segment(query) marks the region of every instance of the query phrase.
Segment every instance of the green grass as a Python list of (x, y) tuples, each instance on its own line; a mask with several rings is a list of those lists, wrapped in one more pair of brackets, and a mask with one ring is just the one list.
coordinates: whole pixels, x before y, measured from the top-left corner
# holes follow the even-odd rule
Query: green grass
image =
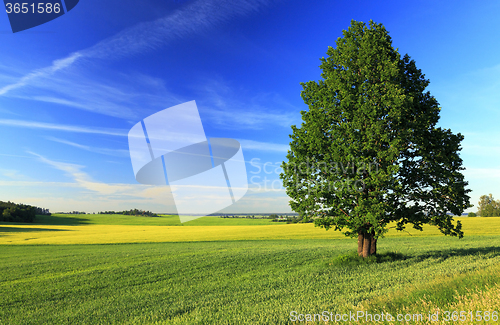
[(35, 224), (52, 225), (69, 225), (73, 226), (82, 225), (137, 225), (160, 226), (168, 226), (181, 225), (181, 224), (177, 215), (163, 215), (159, 217), (153, 217), (133, 216), (117, 214), (84, 214), (52, 214), (51, 216), (37, 215), (35, 220)]
[(344, 267), (352, 267), (377, 263), (393, 262), (394, 261), (403, 260), (408, 257), (401, 253), (387, 252), (380, 254), (373, 255), (365, 258), (359, 256), (356, 251), (354, 251), (346, 254), (341, 254), (337, 256), (332, 260), (331, 265), (334, 265)]
[(474, 272), (460, 273), (448, 279), (441, 279), (422, 286), (418, 286), (409, 292), (398, 292), (388, 299), (387, 297), (369, 302), (369, 308), (372, 312), (384, 310), (393, 314), (410, 306), (414, 309), (422, 311), (426, 310), (427, 305), (445, 307), (456, 303), (456, 299), (457, 295), (465, 295), (472, 289), (484, 290), (495, 285), (500, 283), (500, 268), (497, 266), (485, 269)]
[[(349, 254), (357, 248), (354, 240), (283, 240), (99, 245), (0, 246), (0, 323), (5, 324), (217, 324), (287, 324), (291, 310), (301, 313), (342, 312), (372, 302), (380, 303), (380, 296), (394, 301), (393, 307), (398, 308), (425, 294), (417, 291), (438, 286), (436, 279), (445, 283), (478, 272), (486, 272), (500, 263), (500, 236), (468, 236), (461, 240), (447, 237), (421, 237), (387, 238), (379, 240), (378, 251), (387, 258), (371, 263), (360, 263), (350, 260)], [(470, 280), (459, 285), (473, 286), (475, 282)], [(494, 277), (484, 281), (489, 283), (499, 280)], [(408, 300), (397, 301), (409, 293)]]
[(208, 217), (203, 217), (198, 219), (183, 223), (183, 225), (188, 226), (228, 226), (232, 225), (236, 226), (249, 225), (273, 225), (287, 224), (283, 222), (274, 222), (270, 219), (261, 219), (239, 218), (230, 218)]
[[(72, 226), (83, 225), (130, 225), (153, 226), (196, 226), (239, 225), (272, 225), (287, 224), (283, 222), (273, 222), (269, 219), (258, 218), (254, 219), (246, 218), (230, 218), (208, 217), (203, 217), (184, 223), (180, 223), (178, 215), (162, 215), (159, 217), (152, 217), (134, 216), (115, 214), (84, 214), (54, 214), (50, 216), (38, 215), (35, 220), (35, 224), (50, 225), (68, 225)], [(4, 223), (7, 224), (14, 224), (12, 223)]]
[[(466, 237), (460, 240), (439, 235), (434, 231), (425, 231), (423, 235), (383, 238), (378, 241), (379, 256), (363, 259), (356, 256), (356, 239), (298, 239), (290, 235), (291, 230), (313, 236), (311, 225), (288, 225), (261, 219), (203, 217), (180, 225), (178, 216), (142, 217), (115, 215), (68, 215), (38, 216), (36, 223), (28, 225), (0, 224), (0, 237), (6, 242), (16, 235), (26, 237), (22, 245), (0, 245), (0, 324), (288, 324), (291, 310), (306, 314), (363, 310), (374, 312), (424, 311), (439, 308), (499, 308), (500, 278), (500, 249), (499, 240), (500, 218), (463, 218)], [(163, 238), (172, 239), (186, 234), (201, 241), (130, 244), (96, 244), (100, 238), (123, 237), (127, 243), (134, 237), (155, 241)], [(59, 245), (34, 245), (34, 237), (54, 238), (62, 235)], [(253, 231), (267, 238), (276, 238), (277, 234), (287, 234), (280, 241), (259, 238), (245, 241), (242, 236)], [(91, 235), (90, 245), (68, 245)], [(487, 296), (486, 300), (479, 299), (470, 292), (477, 292), (478, 297)], [(262, 225), (283, 225), (283, 227), (259, 227)], [(146, 226), (183, 226), (179, 227), (150, 227)]]

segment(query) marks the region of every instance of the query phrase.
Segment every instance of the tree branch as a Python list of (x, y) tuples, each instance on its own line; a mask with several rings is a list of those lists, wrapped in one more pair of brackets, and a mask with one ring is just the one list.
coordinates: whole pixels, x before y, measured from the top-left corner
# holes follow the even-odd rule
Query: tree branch
[(349, 219), (350, 217), (350, 216), (340, 208), (339, 208)]

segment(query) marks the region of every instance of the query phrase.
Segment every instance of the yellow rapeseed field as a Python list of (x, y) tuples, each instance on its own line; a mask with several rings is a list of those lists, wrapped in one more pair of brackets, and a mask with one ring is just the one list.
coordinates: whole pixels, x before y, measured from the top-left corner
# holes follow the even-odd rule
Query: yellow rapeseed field
[[(346, 238), (341, 232), (331, 230), (326, 231), (311, 224), (255, 225), (235, 226), (146, 226), (124, 225), (79, 225), (71, 226), (49, 225), (11, 225), (4, 223), (0, 225), (0, 244), (12, 244), (16, 245), (31, 244), (95, 244), (118, 243), (163, 242), (214, 241), (283, 239), (311, 239)], [(495, 235), (500, 233), (500, 218), (459, 218), (463, 224), (464, 235)], [(428, 236), (441, 235), (437, 228), (430, 226), (426, 226), (423, 232), (408, 228), (408, 232), (397, 232), (392, 228), (385, 237), (404, 236)]]

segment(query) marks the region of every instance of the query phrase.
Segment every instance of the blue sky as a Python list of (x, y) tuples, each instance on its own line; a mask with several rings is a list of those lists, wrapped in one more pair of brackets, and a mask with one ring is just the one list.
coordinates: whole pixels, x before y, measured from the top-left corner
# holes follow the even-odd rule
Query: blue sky
[(53, 212), (77, 210), (91, 212), (139, 208), (160, 212), (174, 211), (169, 187), (142, 185), (135, 180), (129, 155), (127, 133), (134, 124), (148, 116), (163, 109), (192, 100), (196, 101), (207, 137), (237, 138), (242, 145), (248, 174), (249, 190), (245, 197), (224, 212), (289, 212), (288, 200), (275, 169), (285, 158), (292, 124), (301, 124), (300, 111), (307, 108), (300, 96), (300, 82), (320, 79), (319, 59), (350, 24), (351, 19), (367, 22), (371, 19), (385, 25), (401, 54), (408, 53), (431, 82), (428, 88), (442, 106), (440, 125), (465, 135), (462, 153), (472, 203), (476, 205), (480, 195), (491, 193), (499, 199), (500, 167), (500, 63), (499, 26), (500, 6), (499, 2), (433, 1), (417, 1), (405, 3), (398, 1), (220, 1), (210, 0), (178, 1), (82, 0), (72, 11), (55, 20), (29, 30), (12, 34), (6, 13), (0, 16), (0, 199), (46, 207)]

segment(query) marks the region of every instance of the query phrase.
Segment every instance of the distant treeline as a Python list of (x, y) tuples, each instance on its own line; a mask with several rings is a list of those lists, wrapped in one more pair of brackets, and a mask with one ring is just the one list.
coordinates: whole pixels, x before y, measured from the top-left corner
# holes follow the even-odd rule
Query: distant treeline
[[(477, 214), (478, 216), (483, 217), (500, 217), (500, 200), (494, 200), (494, 196), (490, 193), (489, 195), (482, 195), (478, 203), (478, 210)], [(470, 213), (468, 216), (473, 217), (477, 215), (475, 213)]]
[(70, 212), (58, 212), (55, 214), (86, 214), (86, 212), (80, 211), (74, 211)]
[(280, 217), (286, 217), (286, 215), (284, 216), (278, 216), (277, 214), (263, 215), (256, 215), (236, 214), (222, 214), (224, 215), (219, 215), (219, 218), (237, 218), (256, 219), (276, 219)]
[(17, 204), (9, 201), (7, 202), (0, 201), (0, 221), (13, 222), (17, 222), (30, 223), (34, 222), (36, 215), (51, 215), (48, 209), (22, 204)]
[[(304, 223), (305, 222), (302, 217), (301, 217), (297, 215), (287, 215), (289, 214), (281, 215), (276, 214), (264, 215), (257, 215), (259, 216), (251, 215), (239, 215), (235, 214), (235, 215), (226, 214), (224, 215), (219, 215), (219, 218), (236, 218), (257, 219), (271, 219), (273, 223), (274, 222), (298, 223), (300, 222)], [(312, 220), (308, 220), (307, 223), (312, 222)]]
[(279, 215), (275, 213), (259, 213), (255, 214), (251, 213), (229, 213), (231, 214), (222, 213), (224, 214), (218, 213), (209, 214), (208, 216), (215, 216), (223, 218), (225, 217), (234, 218), (269, 218), (270, 216), (270, 219), (275, 218), (275, 216), (289, 216), (294, 217), (299, 216), (299, 214), (294, 212), (288, 212), (280, 214)]
[(118, 214), (127, 215), (144, 216), (155, 217), (159, 217), (158, 215), (150, 211), (146, 211), (137, 209), (130, 209), (132, 210), (124, 211), (107, 211), (99, 212), (99, 214)]

